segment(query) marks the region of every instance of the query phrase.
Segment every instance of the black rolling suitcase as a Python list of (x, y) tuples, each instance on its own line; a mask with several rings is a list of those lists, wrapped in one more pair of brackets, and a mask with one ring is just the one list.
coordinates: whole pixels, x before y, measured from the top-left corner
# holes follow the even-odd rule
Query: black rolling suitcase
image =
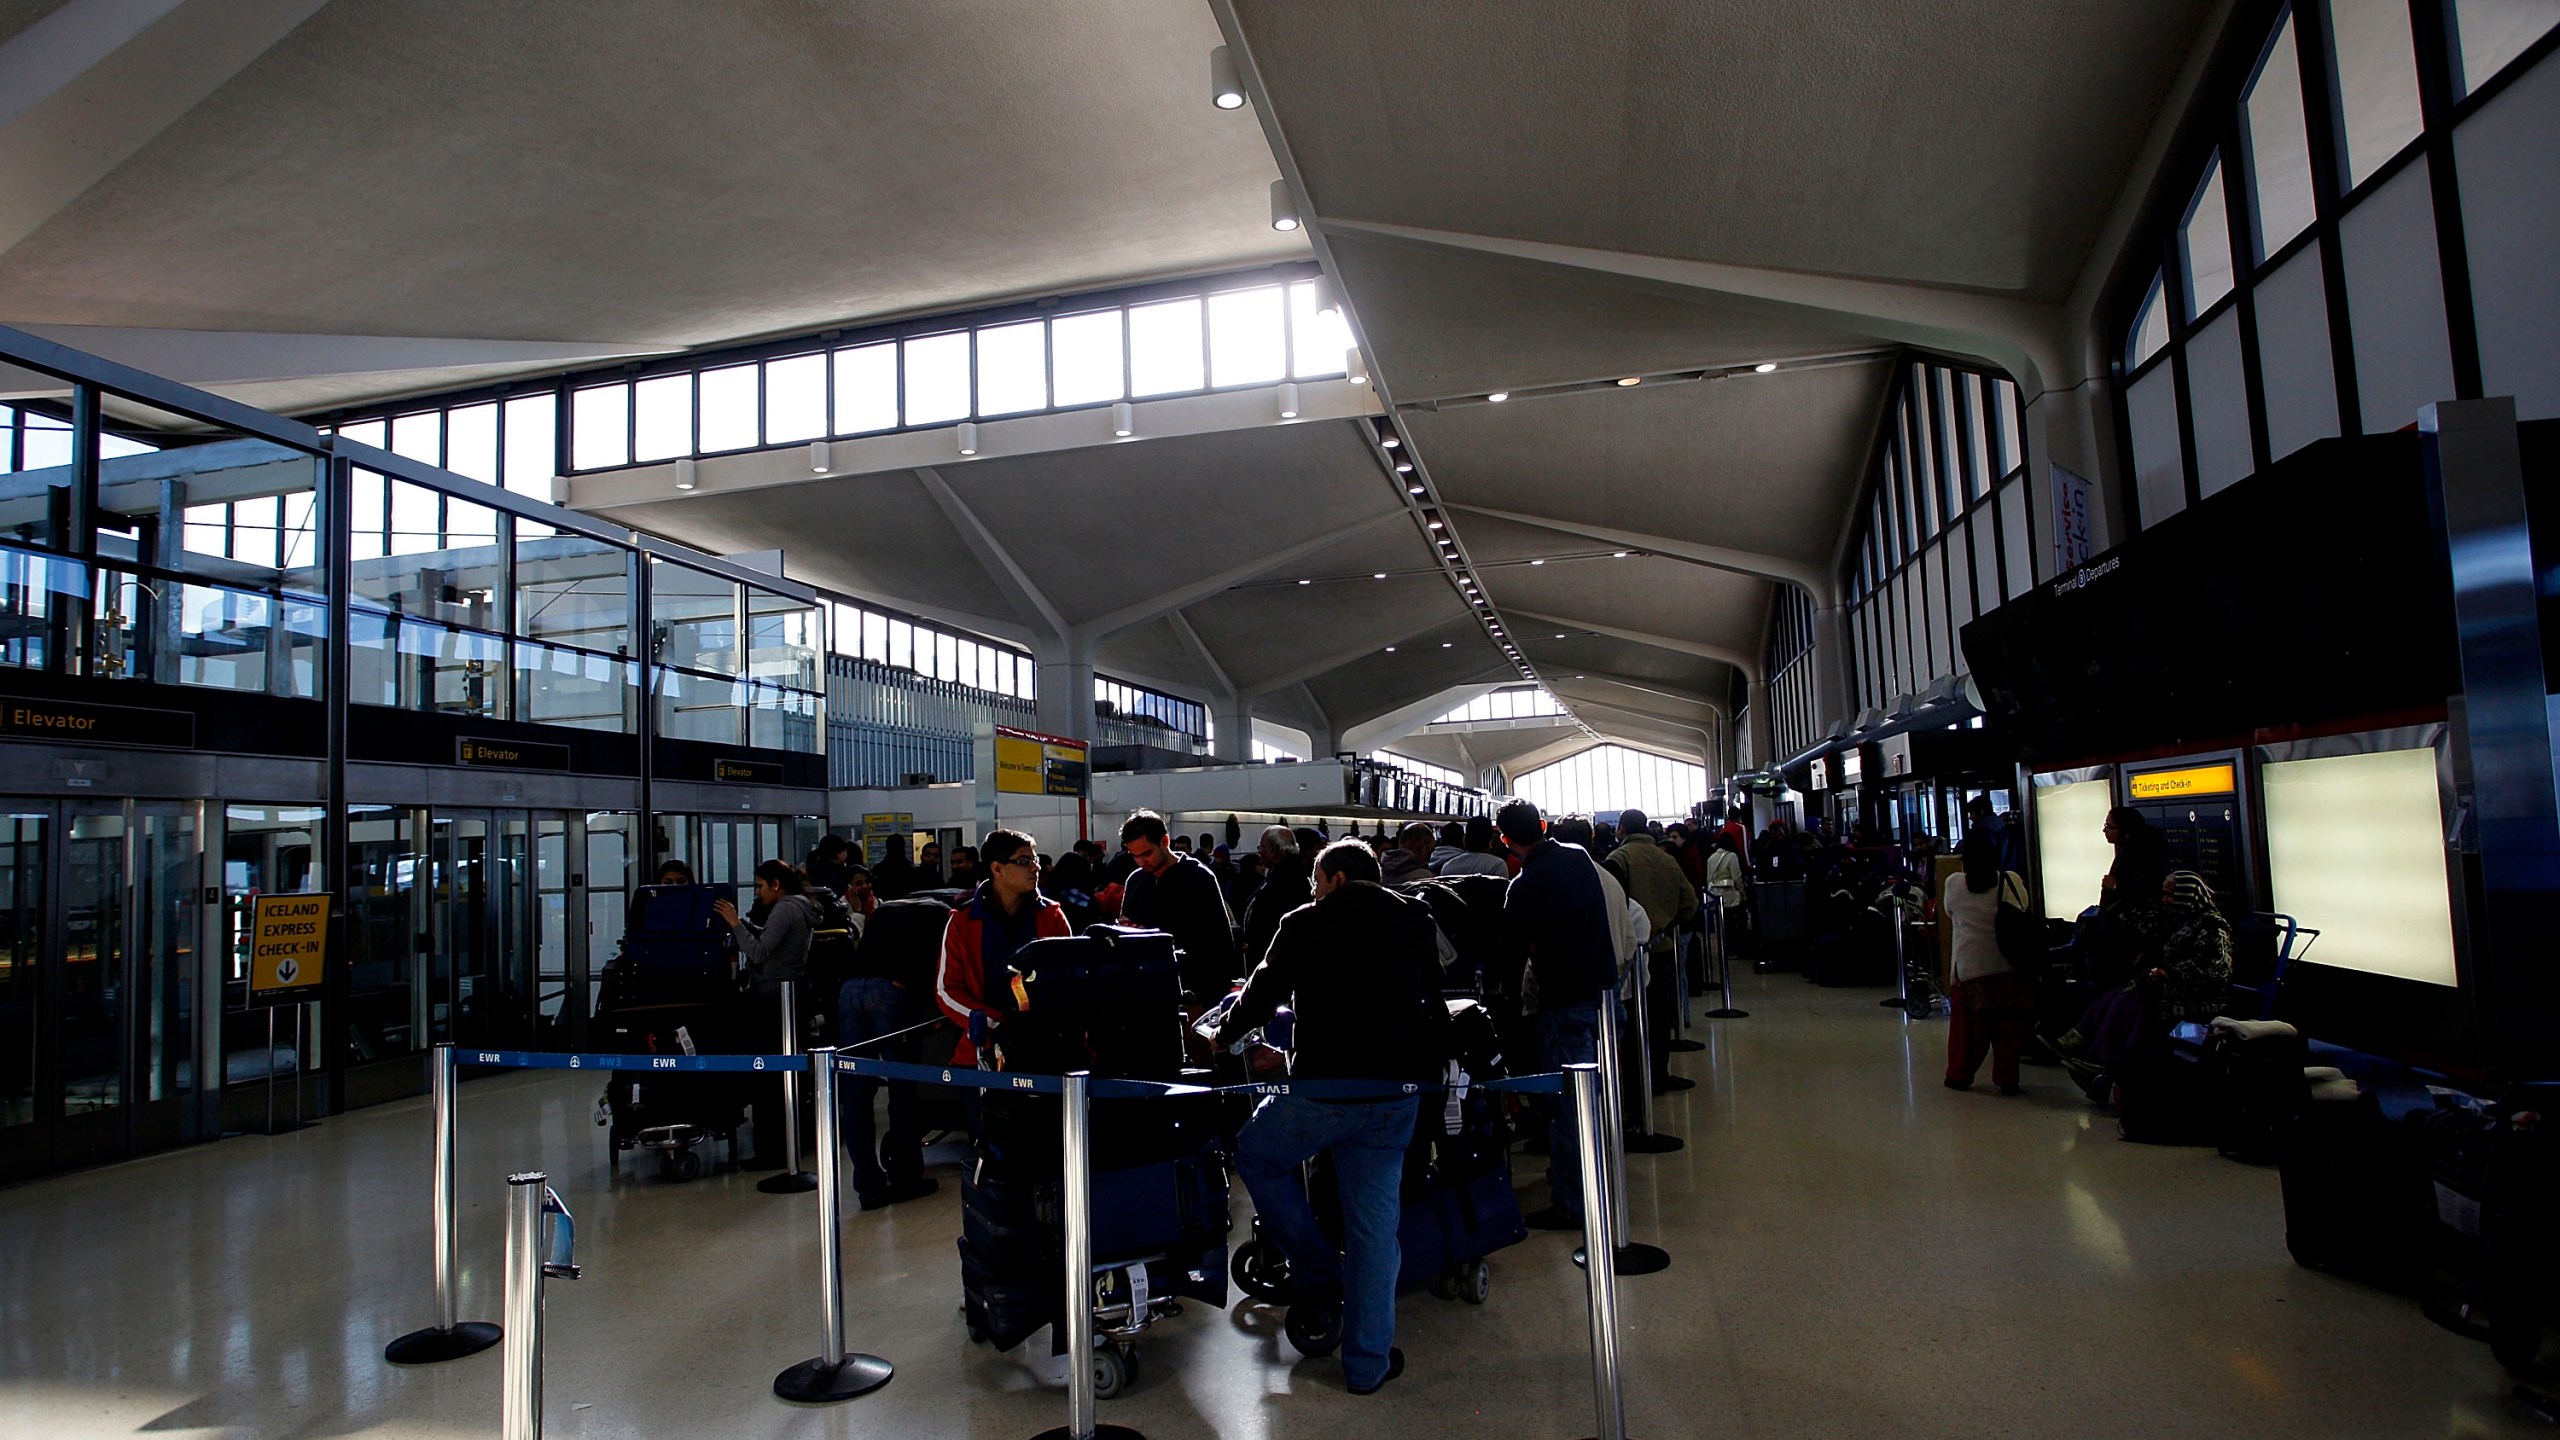
[(2415, 1289), (2428, 1273), (2425, 1230), (2433, 1210), (2429, 1177), (2405, 1130), (2386, 1121), (2378, 1097), (2334, 1076), (2313, 1082), (2300, 1111), (2279, 1140), (2278, 1151), (2288, 1251), (2299, 1264), (2395, 1289)]

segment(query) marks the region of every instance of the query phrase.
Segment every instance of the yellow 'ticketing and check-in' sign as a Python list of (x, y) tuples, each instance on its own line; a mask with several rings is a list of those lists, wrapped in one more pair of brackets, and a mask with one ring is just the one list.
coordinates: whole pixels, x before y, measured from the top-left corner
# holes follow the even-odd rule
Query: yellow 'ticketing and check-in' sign
[(248, 998), (251, 1005), (294, 1003), (315, 993), (325, 974), (326, 940), (331, 897), (323, 894), (262, 895), (254, 898), (250, 928), (251, 949)]
[(2168, 800), (2202, 796), (2229, 794), (2237, 790), (2235, 765), (2226, 763), (2134, 774), (2128, 780), (2129, 797), (2136, 801)]

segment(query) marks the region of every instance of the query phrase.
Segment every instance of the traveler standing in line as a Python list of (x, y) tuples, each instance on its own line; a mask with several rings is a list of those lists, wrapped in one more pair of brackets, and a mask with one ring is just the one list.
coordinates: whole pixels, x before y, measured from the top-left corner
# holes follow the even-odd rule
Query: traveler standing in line
[[(1600, 1004), (1613, 1002), (1618, 968), (1607, 905), (1597, 866), (1587, 850), (1546, 837), (1536, 805), (1517, 798), (1502, 807), (1494, 819), (1507, 844), (1521, 857), (1521, 869), (1507, 887), (1503, 913), (1529, 958), (1524, 990), (1529, 992), (1543, 1069), (1596, 1061)], [(1549, 1132), (1550, 1204), (1527, 1218), (1532, 1229), (1579, 1230), (1583, 1220), (1575, 1126), (1567, 1104), (1560, 1099), (1552, 1103)]]
[(1404, 824), (1397, 833), (1395, 844), (1380, 855), (1383, 883), (1392, 887), (1424, 882), (1434, 878), (1429, 861), (1434, 845), (1434, 833), (1428, 824), (1417, 821)]
[(905, 898), (918, 888), (917, 878), (910, 857), (909, 838), (903, 835), (891, 835), (884, 840), (882, 860), (873, 868), (874, 888), (882, 900), (897, 900)]
[(1646, 1006), (1652, 1089), (1657, 1095), (1692, 1088), (1696, 1082), (1671, 1074), (1669, 1057), (1678, 1019), (1678, 978), (1673, 957), (1674, 929), (1697, 916), (1700, 898), (1676, 859), (1663, 850), (1648, 828), (1648, 819), (1640, 809), (1622, 811), (1619, 823), (1624, 839), (1609, 859), (1623, 868), (1627, 895), (1643, 907), (1652, 932), (1647, 952)]
[[(803, 893), (806, 885), (796, 868), (776, 858), (759, 863), (754, 872), (755, 899), (766, 915), (760, 923), (741, 916), (732, 901), (724, 897), (714, 902), (715, 913), (731, 928), (744, 973), (758, 1002), (748, 1010), (748, 1035), (762, 1035), (746, 1053), (760, 1053), (763, 1046), (773, 1043), (779, 1020), (775, 1016), (783, 981), (799, 981), (805, 974), (817, 913)], [(757, 1078), (751, 1103), (757, 1152), (744, 1163), (746, 1169), (774, 1169), (783, 1165), (782, 1126), (797, 1120), (784, 1114), (781, 1075)]]
[(990, 874), (952, 915), (946, 927), (936, 982), (936, 1004), (962, 1032), (953, 1062), (957, 1066), (976, 1065), (979, 1053), (971, 1033), (973, 1017), (984, 1016), (981, 1027), (990, 1030), (1015, 1011), (1008, 973), (1015, 954), (1034, 939), (1070, 935), (1065, 910), (1037, 892), (1036, 842), (1022, 832), (999, 829), (986, 834), (979, 849)]
[[(872, 1210), (936, 1192), (939, 1183), (921, 1175), (923, 1131), (915, 1083), (854, 1076), (841, 1082), (845, 1142), (853, 1158), (855, 1193), (860, 1210)], [(930, 974), (903, 973), (889, 946), (867, 944), (871, 916), (878, 907), (869, 872), (858, 863), (848, 868), (845, 896), (859, 940), (837, 994), (837, 1046), (844, 1047), (875, 1041), (922, 1023), (932, 1013), (927, 991), (933, 981)], [(882, 1059), (903, 1061), (915, 1059), (915, 1037), (883, 1047), (870, 1046), (863, 1053)], [(876, 1130), (874, 1097), (885, 1083), (888, 1094), (888, 1124), (884, 1134)]]
[(844, 837), (831, 833), (822, 837), (810, 853), (803, 868), (808, 883), (842, 895), (846, 889), (846, 870), (851, 847)]
[(1499, 855), (1493, 853), (1495, 847), (1493, 823), (1489, 817), (1478, 815), (1468, 820), (1463, 831), (1464, 850), (1444, 863), (1434, 867), (1442, 876), (1482, 875), (1507, 878), (1511, 874), (1509, 864)]
[(1438, 835), (1438, 841), (1429, 858), (1430, 869), (1439, 874), (1448, 862), (1467, 852), (1466, 826), (1459, 821), (1449, 821), (1442, 826)]
[[(1369, 1395), (1403, 1372), (1404, 1354), (1392, 1345), (1401, 1254), (1398, 1231), (1405, 1153), (1413, 1135), (1418, 1097), (1324, 1099), (1273, 1094), (1261, 1099), (1238, 1139), (1234, 1161), (1268, 1236), (1288, 1259), (1297, 1304), (1341, 1304), (1343, 1377), (1352, 1394)], [(1282, 1003), (1296, 1010), (1293, 1080), (1429, 1081), (1438, 1079), (1436, 1022), (1444, 1026), (1435, 935), (1428, 907), (1384, 887), (1376, 859), (1362, 842), (1347, 840), (1328, 846), (1314, 861), (1316, 899), (1283, 918), (1266, 955), (1216, 1029), (1222, 1050), (1266, 1023)], [(1332, 1154), (1344, 1239), (1339, 1251), (1322, 1235), (1300, 1169), (1320, 1152)]]
[(1998, 945), (1998, 915), (2004, 905), (2025, 909), (2030, 901), (2023, 876), (2001, 869), (1999, 842), (1995, 836), (1977, 828), (1961, 845), (1962, 871), (1949, 875), (1941, 899), (1941, 911), (1950, 926), (1950, 954), (1955, 981), (1944, 1083), (1950, 1089), (1969, 1090), (1987, 1052), (1993, 1061), (1992, 1077), (2002, 1095), (2021, 1094), (2019, 1056), (2036, 1010), (2037, 994), (2033, 979), (2016, 973)]
[(938, 840), (929, 840), (919, 849), (913, 890), (926, 890), (944, 888), (946, 884), (943, 848)]
[(1216, 876), (1196, 858), (1175, 853), (1168, 844), (1165, 822), (1154, 812), (1144, 809), (1133, 812), (1120, 831), (1121, 840), (1136, 867), (1127, 880), (1121, 911), (1124, 921), (1167, 931), (1182, 952), (1182, 987), (1195, 1004), (1204, 1007), (1227, 994), (1240, 971), (1232, 919)]
[(1709, 832), (1705, 887), (1716, 899), (1722, 913), (1719, 919), (1729, 921), (1747, 898), (1749, 880), (1730, 831), (1720, 829)]
[(950, 888), (973, 888), (985, 877), (979, 873), (979, 851), (963, 844), (952, 851), (946, 884)]
[(1262, 830), (1257, 849), (1265, 877), (1246, 905), (1242, 959), (1247, 966), (1260, 963), (1283, 916), (1312, 900), (1311, 853), (1302, 851), (1299, 833), (1285, 826), (1273, 825)]
[(2027, 869), (2024, 837), (2013, 813), (1996, 813), (1990, 795), (1986, 793), (1973, 796), (1966, 804), (1967, 833), (1982, 832), (1992, 836), (1999, 855), (2003, 872), (2024, 875)]

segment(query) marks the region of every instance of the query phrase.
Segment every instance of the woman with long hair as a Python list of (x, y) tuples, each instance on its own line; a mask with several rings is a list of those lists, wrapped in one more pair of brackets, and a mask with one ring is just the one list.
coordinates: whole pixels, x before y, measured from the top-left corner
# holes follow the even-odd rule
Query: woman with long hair
[(1993, 1060), (1993, 1080), (2003, 1095), (2021, 1094), (2019, 1057), (2037, 1006), (2033, 978), (2017, 973), (1998, 944), (1998, 915), (2005, 904), (2025, 908), (2029, 899), (2023, 877), (2000, 870), (1998, 842), (1986, 832), (1969, 835), (1962, 847), (1963, 870), (1947, 878), (1940, 909), (1951, 928), (1951, 960), (1954, 980), (1945, 1086), (1969, 1091), (1987, 1053)]

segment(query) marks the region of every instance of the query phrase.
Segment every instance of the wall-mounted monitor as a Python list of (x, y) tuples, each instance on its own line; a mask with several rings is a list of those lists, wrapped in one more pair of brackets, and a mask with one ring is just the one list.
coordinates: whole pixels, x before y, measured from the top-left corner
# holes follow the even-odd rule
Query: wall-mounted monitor
[(2404, 749), (2267, 763), (2261, 779), (2273, 908), (2321, 932), (2304, 959), (2311, 963), (2448, 987), (2458, 984), (2436, 755), (2432, 749)]
[(2107, 814), (2114, 804), (2114, 782), (2103, 774), (2096, 778), (2065, 780), (2057, 776), (2036, 777), (2034, 824), (2044, 912), (2047, 918), (2070, 919), (2100, 901), (2102, 880), (2112, 867), (2115, 855), (2102, 834)]

